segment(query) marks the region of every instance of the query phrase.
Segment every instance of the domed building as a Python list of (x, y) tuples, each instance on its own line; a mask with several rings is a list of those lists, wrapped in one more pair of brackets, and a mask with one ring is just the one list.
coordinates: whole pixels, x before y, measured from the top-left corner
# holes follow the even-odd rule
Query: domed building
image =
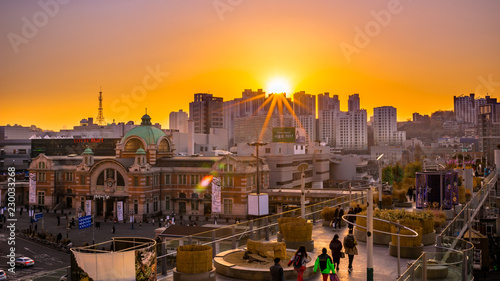
[[(83, 213), (87, 212), (99, 218), (115, 219), (129, 221), (132, 217), (138, 222), (154, 217), (163, 217), (173, 213), (187, 217), (191, 215), (211, 215), (212, 207), (212, 192), (210, 180), (213, 176), (221, 179), (221, 197), (213, 202), (220, 205), (220, 216), (239, 218), (247, 216), (247, 194), (256, 191), (256, 158), (249, 156), (244, 157), (224, 156), (207, 157), (201, 156), (174, 156), (175, 147), (172, 139), (161, 130), (152, 125), (150, 116), (146, 114), (142, 118), (141, 125), (129, 130), (117, 144), (115, 157), (103, 156), (95, 156), (90, 148), (85, 149), (81, 156), (48, 156), (41, 154), (32, 160), (30, 171), (36, 178), (36, 190), (32, 198), (32, 205), (61, 208), (73, 208)], [(262, 188), (267, 188), (269, 180), (269, 167), (261, 161)]]

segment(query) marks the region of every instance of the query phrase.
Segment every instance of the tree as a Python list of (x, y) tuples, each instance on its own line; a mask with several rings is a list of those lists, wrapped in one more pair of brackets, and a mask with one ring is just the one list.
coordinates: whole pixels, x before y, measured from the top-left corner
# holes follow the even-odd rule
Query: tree
[(392, 184), (394, 180), (394, 177), (392, 171), (392, 166), (388, 165), (382, 169), (382, 182), (389, 182), (387, 183)]
[(404, 170), (402, 166), (398, 164), (397, 164), (393, 166), (392, 167), (392, 172), (393, 178), (395, 182), (399, 183), (403, 181), (404, 174)]
[(415, 173), (417, 172), (421, 172), (422, 170), (422, 163), (419, 161), (414, 161), (416, 162), (412, 162), (406, 165), (404, 172), (404, 177), (407, 178), (415, 178)]

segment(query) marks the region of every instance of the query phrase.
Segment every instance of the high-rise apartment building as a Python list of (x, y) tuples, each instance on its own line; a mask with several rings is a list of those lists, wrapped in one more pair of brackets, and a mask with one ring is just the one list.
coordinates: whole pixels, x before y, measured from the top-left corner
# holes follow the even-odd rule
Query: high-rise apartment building
[(252, 91), (251, 89), (245, 89), (242, 93), (242, 97), (232, 100), (224, 102), (224, 126), (228, 131), (229, 144), (230, 146), (234, 145), (234, 123), (236, 118), (247, 117), (261, 115), (267, 113), (266, 108), (262, 106), (266, 100), (265, 93), (261, 88), (256, 91)]
[(318, 130), (318, 134), (319, 140), (326, 143), (330, 146), (335, 146), (336, 144), (335, 139), (336, 141), (336, 121), (339, 111), (335, 109), (329, 110), (323, 110), (319, 112)]
[[(344, 151), (366, 151), (368, 148), (367, 125), (367, 114), (366, 110), (355, 110), (351, 111), (345, 112), (340, 112), (337, 117), (336, 124), (336, 147), (342, 147)], [(359, 103), (359, 97), (358, 99), (358, 105)]]
[(171, 112), (169, 115), (169, 129), (173, 130), (177, 130), (181, 133), (187, 133), (188, 131), (188, 113), (183, 111), (182, 109), (177, 112)]
[(210, 134), (210, 128), (223, 128), (224, 123), (223, 119), (223, 98), (215, 97), (211, 94), (203, 93), (198, 93), (194, 95), (194, 101), (190, 103), (189, 114), (190, 118), (194, 121), (194, 133)]
[(350, 95), (348, 99), (348, 111), (351, 112), (355, 111), (360, 110), (360, 101), (359, 94), (355, 93), (357, 94)]
[(328, 92), (325, 92), (325, 93), (317, 95), (318, 111), (319, 112), (326, 110), (330, 110), (335, 109), (338, 111), (340, 110), (340, 103), (338, 95), (334, 95), (330, 97)]
[(474, 93), (472, 93), (468, 96), (454, 96), (454, 109), (456, 120), (458, 124), (462, 124), (467, 127), (477, 126), (477, 116), (479, 113), (479, 107), (484, 104), (486, 104), (486, 99), (482, 98), (476, 99)]
[(489, 163), (494, 163), (494, 151), (500, 142), (500, 103), (498, 103), (496, 98), (491, 98), (488, 96), (486, 96), (486, 104), (479, 106), (478, 111), (478, 125), (479, 141), (480, 151), (484, 153)]
[(315, 96), (310, 94), (306, 94), (304, 90), (300, 92), (296, 92), (293, 96), (293, 109), (296, 116), (311, 115), (316, 115), (316, 98)]
[(401, 146), (406, 139), (406, 132), (397, 130), (397, 111), (395, 107), (389, 106), (383, 106), (374, 108), (373, 129), (374, 137), (374, 141), (376, 146), (392, 145)]

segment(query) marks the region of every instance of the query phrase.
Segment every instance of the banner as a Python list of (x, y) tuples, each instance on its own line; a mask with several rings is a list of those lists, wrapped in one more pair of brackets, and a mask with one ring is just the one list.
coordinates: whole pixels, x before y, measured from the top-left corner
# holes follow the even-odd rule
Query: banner
[(295, 134), (296, 132), (295, 127), (273, 127), (272, 130), (272, 142), (279, 142), (292, 143), (296, 142), (296, 138)]
[(219, 177), (213, 177), (212, 182), (212, 213), (221, 213), (221, 178)]
[(86, 216), (91, 216), (92, 210), (91, 200), (86, 200), (85, 206)]
[(29, 176), (29, 204), (37, 204), (36, 195), (36, 174), (34, 173), (30, 173)]
[(123, 221), (123, 201), (118, 201), (117, 204), (117, 213), (118, 221)]

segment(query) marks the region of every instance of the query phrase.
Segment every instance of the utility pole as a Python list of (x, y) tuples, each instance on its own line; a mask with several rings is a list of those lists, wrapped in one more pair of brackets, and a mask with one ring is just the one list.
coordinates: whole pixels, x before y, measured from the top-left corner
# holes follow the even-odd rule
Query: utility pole
[(305, 172), (308, 168), (308, 164), (306, 163), (301, 163), (298, 167), (297, 169), (301, 172), (301, 217), (305, 219)]
[(367, 239), (366, 237), (367, 245), (367, 281), (373, 281), (373, 189), (369, 188), (367, 191)]
[(383, 152), (380, 156), (378, 156), (376, 160), (378, 161), (379, 167), (379, 187), (378, 192), (379, 190), (379, 201), (378, 205), (379, 209), (382, 209), (382, 167), (380, 161), (380, 159), (384, 156)]

